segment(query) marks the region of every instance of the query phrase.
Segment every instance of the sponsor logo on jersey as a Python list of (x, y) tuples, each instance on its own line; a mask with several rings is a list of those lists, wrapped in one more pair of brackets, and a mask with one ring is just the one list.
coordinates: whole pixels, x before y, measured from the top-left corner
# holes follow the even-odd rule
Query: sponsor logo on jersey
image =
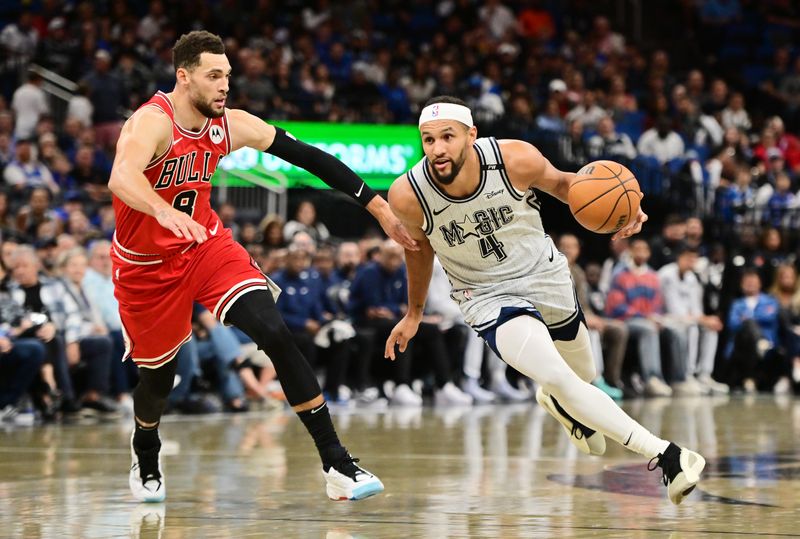
[(216, 144), (220, 144), (224, 139), (224, 132), (222, 127), (218, 125), (212, 125), (209, 132), (211, 141)]
[(490, 192), (486, 194), (486, 199), (490, 199), (496, 196), (500, 195), (504, 193), (504, 189), (500, 189), (500, 190)]

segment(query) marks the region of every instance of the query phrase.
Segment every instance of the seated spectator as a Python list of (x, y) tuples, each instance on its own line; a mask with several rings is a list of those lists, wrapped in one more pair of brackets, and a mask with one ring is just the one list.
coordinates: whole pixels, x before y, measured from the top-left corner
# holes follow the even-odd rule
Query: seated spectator
[(559, 150), (563, 159), (570, 169), (578, 170), (590, 161), (589, 157), (587, 144), (584, 138), (584, 128), (580, 120), (575, 119), (568, 123), (566, 136), (559, 138)]
[[(356, 326), (373, 331), (373, 350), (382, 352), (386, 339), (407, 310), (407, 286), (402, 247), (392, 240), (386, 240), (381, 245), (376, 262), (367, 263), (357, 274), (352, 284), (350, 294), (350, 310)], [(426, 348), (429, 352), (424, 363), (432, 366), (435, 377), (437, 402), (466, 403), (468, 397), (452, 383), (452, 374), (449, 367), (443, 337), (436, 325), (422, 322), (415, 338), (405, 352), (401, 352), (392, 364), (393, 391), (386, 392), (392, 405), (420, 406), (423, 400), (410, 387), (413, 352), (417, 347)]]
[(790, 264), (782, 264), (777, 267), (773, 284), (768, 293), (777, 299), (781, 307), (780, 316), (780, 336), (785, 345), (792, 366), (791, 377), (795, 384), (800, 383), (800, 280), (794, 266)]
[(284, 223), (283, 219), (278, 215), (272, 214), (264, 217), (259, 226), (261, 233), (262, 241), (263, 245), (267, 248), (277, 249), (286, 247), (287, 243), (283, 234)]
[[(607, 316), (625, 322), (632, 338), (636, 341), (645, 394), (652, 396), (672, 396), (673, 390), (665, 383), (662, 371), (662, 358), (660, 344), (660, 333), (665, 333), (667, 337), (671, 337), (672, 329), (663, 325), (663, 296), (658, 274), (647, 264), (650, 257), (650, 247), (646, 240), (637, 237), (630, 242), (631, 264), (615, 276), (607, 296), (606, 311)], [(672, 357), (673, 378), (677, 383), (685, 379), (685, 364), (680, 357)]]
[(622, 368), (627, 346), (628, 336), (628, 329), (624, 322), (603, 317), (603, 310), (595, 311), (592, 304), (589, 300), (589, 292), (587, 280), (584, 271), (577, 263), (581, 250), (580, 242), (577, 237), (571, 234), (564, 234), (558, 240), (558, 250), (564, 254), (567, 259), (578, 299), (583, 311), (592, 344), (592, 349), (597, 367), (597, 378), (591, 382), (614, 399), (621, 399), (623, 395)]
[(632, 160), (637, 156), (636, 150), (630, 138), (627, 134), (617, 132), (613, 121), (610, 116), (606, 116), (598, 122), (597, 129), (597, 134), (589, 138), (588, 143), (589, 156), (593, 159)]
[(685, 219), (679, 215), (675, 214), (669, 214), (665, 218), (661, 234), (656, 236), (650, 243), (652, 255), (649, 261), (650, 266), (657, 270), (663, 266), (676, 261), (677, 251), (682, 245), (686, 237), (687, 224)]
[(561, 133), (565, 132), (565, 124), (564, 120), (561, 116), (558, 102), (554, 99), (549, 99), (546, 103), (544, 109), (536, 118), (536, 126), (539, 130), (557, 133)]
[[(0, 299), (0, 321), (2, 325), (0, 332), (0, 423), (10, 420), (20, 413), (20, 402), (23, 396), (32, 390), (36, 379), (45, 361), (45, 349), (43, 344), (35, 338), (21, 338), (17, 336), (25, 330), (21, 326), (12, 324), (14, 320), (11, 314), (16, 306), (7, 296), (3, 295)], [(50, 394), (47, 398), (55, 395)]]
[(720, 216), (723, 222), (728, 224), (748, 222), (753, 220), (753, 210), (755, 206), (755, 192), (751, 185), (752, 183), (752, 176), (750, 172), (745, 166), (739, 168), (736, 174), (734, 183), (730, 185), (721, 187), (715, 198), (715, 203), (716, 207), (715, 211), (716, 215)]
[(55, 182), (51, 173), (35, 156), (32, 139), (19, 139), (16, 144), (14, 158), (4, 169), (4, 179), (6, 184), (12, 188), (12, 196), (18, 200), (25, 195), (28, 189), (40, 187), (48, 189), (52, 195), (59, 192), (59, 187)]
[[(434, 266), (425, 307), (424, 322), (435, 324), (444, 335), (451, 368), (457, 379), (463, 374), (462, 389), (475, 403), (489, 403), (501, 398), (512, 401), (524, 401), (530, 396), (513, 387), (506, 377), (507, 365), (491, 351), (480, 336), (466, 324), (458, 305), (450, 298), (451, 286), (446, 274), (438, 259), (434, 257)], [(482, 369), (484, 358), (488, 359), (489, 384), (490, 390), (484, 389), (480, 384)], [(469, 404), (470, 400), (461, 398), (448, 404)], [(441, 404), (446, 394), (439, 392), (437, 403)]]
[(672, 129), (670, 119), (664, 115), (658, 118), (654, 127), (644, 132), (638, 142), (638, 151), (640, 155), (655, 158), (662, 165), (668, 162), (682, 157), (684, 153), (684, 144), (682, 138)]
[(778, 116), (774, 116), (769, 119), (767, 124), (774, 134), (777, 146), (783, 154), (789, 168), (795, 174), (800, 174), (800, 138), (786, 131), (783, 120)]
[(39, 188), (34, 188), (30, 193), (28, 204), (22, 207), (17, 214), (16, 225), (17, 230), (23, 233), (33, 237), (37, 236), (37, 230), (42, 223), (53, 222), (56, 226), (55, 234), (51, 235), (54, 236), (61, 231), (62, 224), (55, 211), (50, 208), (51, 195), (47, 189), (41, 187)]
[(780, 317), (780, 305), (775, 297), (761, 292), (761, 279), (758, 272), (749, 268), (743, 272), (740, 284), (743, 296), (732, 303), (728, 316), (727, 325), (730, 335), (726, 353), (730, 363), (730, 384), (735, 387), (742, 386), (747, 394), (755, 393), (757, 389), (772, 388), (775, 393), (787, 393), (791, 388), (788, 375), (789, 371), (785, 349), (779, 339)]
[[(75, 303), (69, 298), (64, 285), (60, 281), (39, 275), (41, 264), (34, 250), (27, 246), (17, 246), (12, 257), (14, 281), (10, 283), (10, 297), (30, 313), (38, 313), (40, 317), (21, 335), (37, 337), (47, 347), (47, 359), (63, 397), (62, 409), (66, 412), (75, 412), (73, 382), (72, 376), (81, 371), (86, 378), (81, 403), (84, 408), (107, 416), (118, 415), (118, 406), (107, 397), (109, 381), (110, 356), (111, 344), (92, 339), (92, 327), (84, 323), (82, 316)], [(51, 392), (56, 389), (51, 384)], [(85, 346), (81, 341), (86, 338)]]
[(721, 117), (722, 127), (726, 129), (733, 128), (745, 133), (751, 130), (752, 124), (745, 106), (744, 95), (740, 92), (734, 92), (730, 98), (727, 107), (722, 110)]
[(321, 338), (325, 335), (318, 335), (327, 322), (323, 310), (323, 303), (320, 295), (319, 284), (309, 271), (311, 258), (308, 252), (298, 247), (289, 247), (286, 268), (271, 276), (275, 283), (281, 288), (282, 292), (277, 302), (277, 306), (299, 349), (315, 368), (323, 357), (327, 360), (326, 376), (323, 388), (333, 402), (349, 401), (348, 391), (340, 388), (345, 385), (345, 376), (349, 358), (347, 341), (353, 337), (354, 333), (329, 334), (327, 350), (323, 353), (317, 349), (321, 347), (317, 337)]
[(90, 304), (96, 308), (102, 323), (108, 331), (112, 342), (111, 381), (110, 393), (121, 403), (127, 402), (138, 378), (137, 368), (133, 361), (125, 361), (125, 345), (119, 313), (119, 306), (114, 294), (114, 286), (112, 278), (112, 266), (110, 253), (111, 243), (105, 240), (97, 240), (90, 245), (88, 253), (88, 266), (82, 281), (81, 286)]
[(196, 344), (189, 346), (190, 354), (195, 355), (201, 366), (208, 366), (212, 368), (217, 380), (226, 411), (233, 412), (244, 412), (250, 409), (246, 401), (245, 388), (260, 400), (269, 400), (268, 390), (256, 378), (251, 364), (246, 359), (241, 347), (241, 343), (233, 329), (220, 323), (214, 315), (201, 305), (196, 304), (193, 313), (193, 325)]
[[(89, 297), (89, 291), (83, 284), (88, 265), (88, 260), (85, 250), (81, 247), (75, 247), (59, 255), (56, 269), (66, 292), (65, 303), (73, 305), (65, 307), (65, 311), (78, 312), (72, 321), (79, 330), (77, 342), (67, 340), (66, 350), (68, 362), (72, 365), (79, 363), (83, 359), (90, 363), (97, 356), (107, 356), (109, 360), (107, 385), (111, 382), (112, 363), (122, 363), (124, 353), (118, 356), (114, 355), (115, 348), (109, 329), (105, 324), (99, 305), (92, 302)], [(130, 394), (132, 386), (118, 388), (113, 394), (129, 415), (133, 413), (133, 402)]]
[(86, 192), (91, 200), (98, 203), (107, 203), (111, 201), (111, 193), (107, 186), (108, 182), (108, 175), (94, 164), (94, 149), (90, 146), (82, 145), (76, 150), (74, 166), (71, 172), (71, 176), (76, 182), (78, 187)]
[(330, 234), (326, 226), (317, 220), (317, 215), (315, 206), (311, 201), (305, 200), (299, 204), (295, 213), (295, 219), (287, 222), (283, 229), (284, 239), (289, 244), (298, 232), (304, 232), (310, 235), (313, 240), (317, 243), (327, 240)]
[(589, 130), (595, 130), (600, 120), (608, 115), (607, 111), (598, 105), (595, 91), (585, 91), (582, 102), (568, 112), (565, 118), (567, 124), (576, 121), (580, 121), (585, 128)]
[(664, 323), (672, 326), (680, 348), (680, 357), (688, 357), (686, 378), (684, 382), (675, 385), (676, 393), (691, 395), (702, 393), (728, 394), (729, 390), (728, 386), (717, 381), (712, 378), (719, 334), (723, 327), (721, 319), (714, 315), (705, 316), (703, 304), (703, 286), (693, 269), (697, 265), (698, 253), (694, 248), (685, 245), (678, 248), (675, 261), (665, 265), (658, 272), (664, 298)]
[(792, 184), (791, 179), (787, 173), (781, 172), (776, 177), (776, 182), (775, 191), (770, 197), (767, 203), (767, 207), (762, 216), (763, 221), (773, 227), (789, 227), (792, 223), (793, 213), (798, 207), (796, 196), (792, 191)]

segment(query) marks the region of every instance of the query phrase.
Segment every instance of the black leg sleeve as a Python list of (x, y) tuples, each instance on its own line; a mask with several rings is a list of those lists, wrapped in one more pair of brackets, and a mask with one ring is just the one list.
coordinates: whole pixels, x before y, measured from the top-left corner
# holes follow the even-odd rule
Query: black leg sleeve
[(139, 368), (139, 382), (132, 394), (134, 405), (135, 416), (141, 421), (148, 424), (159, 422), (167, 403), (167, 399), (172, 389), (178, 361), (174, 359), (155, 369)]
[(270, 357), (290, 405), (295, 406), (312, 400), (321, 394), (321, 389), (312, 369), (295, 344), (291, 334), (283, 321), (270, 292), (262, 290), (255, 290), (241, 296), (229, 309), (224, 322), (234, 325), (245, 333)]

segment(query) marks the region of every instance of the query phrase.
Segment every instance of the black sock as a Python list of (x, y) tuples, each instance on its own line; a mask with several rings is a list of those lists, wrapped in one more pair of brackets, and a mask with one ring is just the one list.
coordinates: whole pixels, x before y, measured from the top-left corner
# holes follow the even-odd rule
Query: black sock
[(158, 432), (158, 424), (151, 427), (144, 427), (137, 422), (136, 422), (134, 435), (133, 438), (133, 445), (137, 451), (145, 450), (160, 446), (161, 444)]
[(299, 412), (297, 414), (314, 440), (324, 467), (326, 471), (332, 465), (345, 456), (346, 451), (342, 446), (335, 431), (326, 402), (315, 408)]

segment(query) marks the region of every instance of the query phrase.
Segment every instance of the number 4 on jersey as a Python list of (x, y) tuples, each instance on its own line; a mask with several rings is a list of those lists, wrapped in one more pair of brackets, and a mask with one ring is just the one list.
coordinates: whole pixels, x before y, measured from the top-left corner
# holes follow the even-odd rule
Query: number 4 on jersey
[(486, 258), (493, 254), (495, 255), (498, 261), (502, 261), (508, 256), (504, 250), (504, 244), (496, 239), (494, 233), (479, 239), (479, 245), (482, 258)]

